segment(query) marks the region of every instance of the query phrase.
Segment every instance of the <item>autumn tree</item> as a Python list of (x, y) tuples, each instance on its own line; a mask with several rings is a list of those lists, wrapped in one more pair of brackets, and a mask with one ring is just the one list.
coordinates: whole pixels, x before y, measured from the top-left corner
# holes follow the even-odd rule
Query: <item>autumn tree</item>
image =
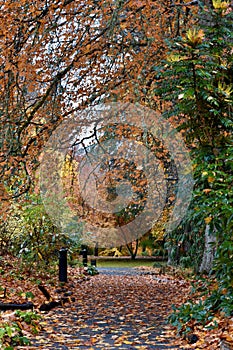
[[(64, 118), (72, 118), (76, 111), (107, 97), (111, 91), (118, 96), (123, 96), (122, 90), (129, 96), (135, 95), (136, 85), (140, 84), (140, 91), (148, 88), (151, 62), (160, 59), (164, 53), (164, 37), (178, 35), (180, 26), (188, 18), (183, 15), (180, 6), (178, 12), (167, 3), (155, 5), (153, 1), (149, 2), (127, 1), (80, 2), (65, 0), (66, 1), (47, 2), (37, 1), (31, 2), (25, 1), (18, 3), (11, 1), (7, 3), (1, 1), (1, 31), (0, 36), (1, 58), (1, 81), (1, 178), (11, 196), (16, 197), (27, 191), (31, 185), (33, 171), (38, 164), (38, 156), (44, 143), (52, 132)], [(144, 87), (145, 77), (147, 81)]]
[[(48, 2), (36, 1), (30, 2), (0, 1), (1, 17), (0, 44), (1, 53), (0, 62), (1, 69), (0, 80), (1, 89), (0, 98), (0, 162), (1, 184), (1, 213), (9, 213), (9, 203), (12, 198), (16, 200), (23, 195), (35, 189), (35, 171), (40, 163), (43, 147), (54, 130), (65, 120), (72, 120), (80, 110), (103, 101), (112, 100), (139, 101), (151, 107), (159, 107), (153, 97), (152, 83), (155, 75), (153, 67), (163, 58), (166, 51), (165, 39), (179, 35), (192, 17), (193, 6), (181, 3), (175, 6), (168, 1), (158, 4), (153, 1), (87, 1), (78, 3), (71, 0)], [(90, 120), (85, 118), (79, 122), (84, 128), (90, 124)]]

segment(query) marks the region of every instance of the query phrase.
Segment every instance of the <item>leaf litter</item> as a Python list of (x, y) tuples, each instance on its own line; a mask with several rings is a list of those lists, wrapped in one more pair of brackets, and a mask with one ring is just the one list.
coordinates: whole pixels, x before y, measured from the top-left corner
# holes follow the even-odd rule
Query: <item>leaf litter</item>
[(60, 309), (55, 309), (44, 315), (44, 321), (48, 323), (43, 326), (43, 331), (36, 337), (32, 338), (33, 346), (28, 349), (116, 349), (180, 349), (180, 339), (175, 337), (173, 330), (170, 326), (166, 325), (166, 321), (171, 309), (172, 302), (177, 303), (177, 300), (182, 301), (189, 288), (188, 283), (182, 283), (182, 288), (180, 288), (181, 284), (178, 280), (174, 283), (165, 282), (160, 282), (152, 276), (143, 276), (139, 275), (131, 276), (118, 276), (104, 275), (100, 274), (91, 278), (91, 279), (72, 288), (77, 301)]
[[(0, 275), (0, 280), (2, 291), (1, 302), (19, 302), (32, 301), (35, 306), (34, 310), (43, 318), (34, 322), (33, 328), (22, 320), (17, 319), (15, 311), (0, 312), (0, 326), (6, 322), (16, 322), (22, 330), (22, 334), (30, 339), (31, 344), (26, 346), (17, 346), (13, 349), (95, 349), (188, 349), (205, 349), (209, 350), (222, 349), (232, 350), (233, 318), (218, 315), (218, 327), (211, 330), (197, 324), (193, 324), (192, 331), (197, 337), (197, 341), (193, 344), (177, 335), (175, 328), (165, 322), (171, 312), (173, 304), (178, 306), (184, 303), (189, 297), (190, 283), (180, 276), (145, 274), (139, 272), (129, 275), (110, 275), (100, 274), (92, 277), (86, 276), (81, 268), (68, 268), (69, 283), (60, 285), (56, 273), (48, 275), (44, 274), (40, 275), (35, 272), (33, 278), (19, 268), (19, 263), (12, 261), (6, 265), (4, 273)], [(38, 280), (42, 281), (43, 285), (47, 288), (54, 300), (58, 299), (62, 293), (72, 296), (70, 302), (55, 308), (48, 312), (39, 312), (39, 306), (46, 301), (44, 296), (38, 289)]]

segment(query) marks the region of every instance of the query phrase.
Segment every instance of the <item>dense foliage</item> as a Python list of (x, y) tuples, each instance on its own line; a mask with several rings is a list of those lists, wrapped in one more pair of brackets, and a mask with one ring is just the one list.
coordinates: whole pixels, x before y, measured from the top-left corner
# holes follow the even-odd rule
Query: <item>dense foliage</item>
[[(183, 131), (192, 156), (193, 162), (195, 184), (192, 201), (187, 215), (180, 226), (170, 237), (170, 244), (175, 257), (177, 257), (177, 245), (183, 247), (183, 256), (178, 255), (178, 261), (186, 266), (193, 266), (198, 273), (201, 263), (206, 235), (214, 236), (212, 244), (209, 248), (214, 256), (214, 263), (204, 272), (212, 272), (217, 279), (217, 283), (214, 289), (208, 292), (208, 284), (206, 288), (207, 300), (198, 306), (189, 304), (182, 306), (179, 316), (186, 322), (193, 317), (199, 319), (202, 312), (202, 321), (209, 320), (206, 313), (220, 309), (228, 315), (232, 314), (233, 308), (231, 297), (233, 290), (233, 266), (232, 262), (233, 244), (232, 230), (233, 210), (233, 198), (232, 185), (233, 181), (232, 142), (233, 118), (233, 61), (232, 57), (233, 43), (232, 26), (233, 14), (229, 3), (218, 1), (213, 1), (213, 9), (204, 7), (199, 15), (197, 25), (188, 31), (181, 38), (169, 42), (170, 52), (158, 75), (159, 81), (156, 92), (162, 95), (165, 101), (169, 101), (171, 107), (166, 113), (167, 117), (174, 116), (179, 124), (179, 129)], [(203, 254), (211, 254), (210, 250)]]

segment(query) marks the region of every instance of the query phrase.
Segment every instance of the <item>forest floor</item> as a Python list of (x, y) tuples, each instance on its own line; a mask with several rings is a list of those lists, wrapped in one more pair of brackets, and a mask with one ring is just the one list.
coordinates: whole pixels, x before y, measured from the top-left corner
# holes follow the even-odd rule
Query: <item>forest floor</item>
[[(5, 288), (0, 302), (19, 302), (32, 301), (35, 306), (35, 310), (41, 315), (41, 319), (28, 324), (22, 319), (17, 319), (14, 311), (1, 312), (1, 324), (16, 322), (22, 331), (22, 335), (30, 339), (31, 345), (18, 345), (8, 349), (91, 349), (138, 349), (142, 350), (159, 349), (220, 349), (220, 342), (224, 333), (229, 335), (229, 330), (221, 328), (209, 331), (202, 328), (195, 328), (199, 339), (192, 345), (189, 340), (176, 336), (176, 330), (166, 322), (174, 304), (179, 306), (186, 301), (190, 288), (190, 283), (181, 277), (173, 276), (168, 274), (160, 275), (151, 274), (151, 268), (100, 268), (97, 276), (85, 276), (79, 268), (69, 268), (68, 274), (69, 278), (68, 283), (62, 284), (46, 275), (30, 277), (22, 274), (20, 279), (16, 272), (17, 268), (12, 261), (8, 267), (12, 271), (13, 264), (15, 268), (13, 275), (6, 271), (1, 276), (0, 284)], [(42, 284), (49, 292), (53, 300), (58, 300), (63, 296), (68, 296), (68, 302), (47, 312), (38, 311), (40, 305), (45, 302), (45, 297), (37, 287)]]

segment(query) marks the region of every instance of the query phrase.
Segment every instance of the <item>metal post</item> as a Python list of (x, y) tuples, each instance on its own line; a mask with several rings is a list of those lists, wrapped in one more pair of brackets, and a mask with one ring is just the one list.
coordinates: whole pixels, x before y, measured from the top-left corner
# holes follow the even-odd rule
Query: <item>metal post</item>
[(59, 281), (62, 282), (67, 282), (67, 249), (65, 248), (61, 248), (59, 251)]
[(87, 249), (84, 248), (82, 251), (83, 259), (83, 265), (86, 266), (87, 266)]
[(96, 267), (97, 266), (96, 261), (96, 259), (91, 259), (91, 266), (95, 266)]

